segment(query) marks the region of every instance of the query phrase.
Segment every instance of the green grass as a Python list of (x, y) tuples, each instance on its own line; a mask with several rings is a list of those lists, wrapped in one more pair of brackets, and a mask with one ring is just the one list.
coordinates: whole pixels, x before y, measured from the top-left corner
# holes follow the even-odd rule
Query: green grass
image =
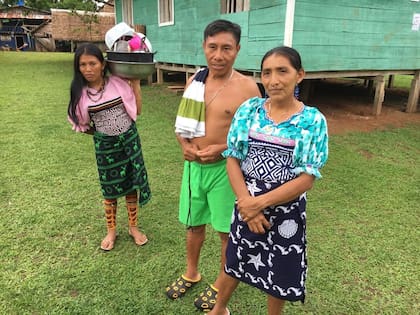
[[(180, 301), (171, 301), (166, 298), (163, 288), (184, 270), (184, 228), (177, 220), (178, 193), (182, 167), (182, 156), (173, 133), (173, 124), (180, 96), (168, 91), (164, 86), (143, 86), (144, 112), (137, 123), (141, 137), (153, 195), (152, 201), (141, 210), (140, 223), (150, 240), (149, 244), (140, 248), (135, 246), (127, 233), (127, 217), (122, 199), (118, 219), (119, 236), (114, 250), (106, 254), (98, 248), (105, 231), (105, 221), (103, 213), (91, 136), (73, 133), (66, 119), (66, 113), (72, 69), (72, 55), (63, 53), (32, 53), (0, 52), (1, 83), (0, 104), (0, 214), (0, 314), (198, 314), (193, 305), (194, 298), (218, 272), (219, 242), (215, 233), (209, 229), (200, 265), (205, 280)], [(418, 213), (420, 202), (420, 126), (414, 125), (405, 128), (362, 134), (357, 133), (330, 137), (330, 158), (322, 173), (324, 177), (309, 193), (308, 216), (308, 254), (309, 266), (306, 303), (287, 304), (285, 314), (420, 314), (419, 289), (419, 224)], [(232, 314), (266, 314), (265, 295), (250, 287), (241, 284), (231, 298), (230, 307)]]
[(409, 89), (411, 86), (411, 82), (413, 78), (413, 76), (411, 75), (395, 75), (394, 78), (393, 86), (397, 88), (405, 88)]

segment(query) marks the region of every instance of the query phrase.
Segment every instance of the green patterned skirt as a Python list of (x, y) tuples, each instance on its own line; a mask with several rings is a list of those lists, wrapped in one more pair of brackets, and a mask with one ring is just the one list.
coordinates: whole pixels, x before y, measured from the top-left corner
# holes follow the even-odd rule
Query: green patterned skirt
[(150, 200), (151, 194), (145, 165), (142, 152), (140, 139), (135, 122), (133, 123), (129, 130), (117, 136), (110, 136), (99, 132), (95, 132), (93, 137), (94, 141), (97, 164), (102, 193), (105, 199), (116, 199), (136, 190), (139, 190), (139, 204), (144, 205)]

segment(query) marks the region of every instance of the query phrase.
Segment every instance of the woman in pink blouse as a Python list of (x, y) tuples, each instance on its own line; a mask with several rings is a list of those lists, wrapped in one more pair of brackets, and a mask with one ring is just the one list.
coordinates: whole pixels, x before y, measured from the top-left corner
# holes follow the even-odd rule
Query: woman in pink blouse
[(145, 234), (139, 231), (137, 227), (137, 218), (139, 206), (147, 203), (151, 196), (147, 175), (142, 153), (141, 144), (135, 121), (141, 110), (142, 102), (140, 84), (139, 80), (132, 80), (128, 81), (113, 75), (107, 76), (107, 64), (100, 49), (92, 44), (83, 44), (77, 48), (74, 58), (74, 75), (70, 90), (71, 94), (68, 110), (68, 119), (76, 132), (88, 133), (93, 135), (94, 145), (101, 189), (104, 199), (104, 205), (107, 224), (107, 234), (101, 243), (101, 248), (106, 251), (113, 249), (116, 238), (116, 221), (117, 199), (124, 196), (128, 212), (129, 232), (137, 245), (144, 245), (148, 240)]

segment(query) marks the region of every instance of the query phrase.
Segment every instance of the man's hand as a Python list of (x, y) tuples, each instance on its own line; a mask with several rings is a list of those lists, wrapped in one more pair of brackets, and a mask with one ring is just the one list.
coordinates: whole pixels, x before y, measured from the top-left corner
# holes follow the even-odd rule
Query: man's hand
[(201, 162), (206, 163), (210, 163), (215, 162), (221, 160), (221, 154), (225, 149), (225, 145), (215, 144), (213, 145), (209, 145), (205, 148), (201, 150), (197, 151), (197, 155)]
[(198, 146), (190, 142), (185, 141), (185, 142), (182, 143), (182, 147), (184, 159), (191, 162), (191, 161), (195, 161), (197, 158)]

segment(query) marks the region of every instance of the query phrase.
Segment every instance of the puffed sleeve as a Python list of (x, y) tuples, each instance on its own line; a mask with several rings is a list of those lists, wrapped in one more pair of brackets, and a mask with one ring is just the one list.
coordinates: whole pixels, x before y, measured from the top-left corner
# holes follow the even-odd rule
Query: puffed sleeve
[(222, 154), (223, 157), (233, 157), (240, 160), (244, 160), (247, 154), (248, 150), (248, 140), (249, 130), (251, 125), (252, 119), (256, 111), (258, 105), (261, 99), (256, 97), (246, 100), (240, 107), (239, 107), (234, 116), (228, 133), (227, 140), (227, 148)]
[(303, 172), (309, 174), (313, 175), (318, 179), (322, 178), (321, 174), (319, 170), (324, 166), (328, 158), (328, 132), (326, 118), (315, 108), (311, 108), (307, 116), (301, 119), (302, 128), (301, 131), (301, 136), (297, 139), (293, 155), (295, 167), (292, 171), (297, 175)]
[(77, 132), (86, 132), (90, 127), (90, 119), (87, 108), (88, 108), (86, 96), (86, 91), (87, 90), (83, 89), (81, 97), (78, 104), (77, 105), (76, 110), (76, 114), (79, 121), (77, 125), (68, 115), (68, 120), (72, 126), (72, 130), (76, 131)]
[(117, 76), (112, 75), (109, 78), (110, 83), (114, 85), (117, 90), (117, 92), (121, 97), (125, 108), (128, 114), (133, 120), (134, 121), (136, 121), (137, 115), (137, 108), (135, 95), (132, 89), (127, 81)]

